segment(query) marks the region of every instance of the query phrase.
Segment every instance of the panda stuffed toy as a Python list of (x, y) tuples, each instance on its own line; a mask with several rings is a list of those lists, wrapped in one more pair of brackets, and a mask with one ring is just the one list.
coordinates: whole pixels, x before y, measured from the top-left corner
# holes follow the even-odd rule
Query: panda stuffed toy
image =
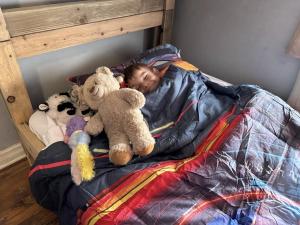
[(44, 143), (46, 147), (56, 142), (60, 141), (64, 141), (64, 138), (66, 130), (66, 125), (69, 120), (77, 114), (81, 114), (72, 101), (68, 93), (61, 93), (59, 94), (54, 94), (48, 98), (45, 102), (39, 105), (37, 111), (33, 113), (29, 120), (29, 126), (32, 132), (35, 133), (38, 138)]
[(72, 102), (69, 94), (67, 93), (58, 93), (60, 94), (55, 94), (49, 97), (47, 101), (39, 105), (38, 109), (44, 112), (58, 124), (65, 124), (69, 121), (71, 117), (75, 115), (77, 112), (76, 108)]

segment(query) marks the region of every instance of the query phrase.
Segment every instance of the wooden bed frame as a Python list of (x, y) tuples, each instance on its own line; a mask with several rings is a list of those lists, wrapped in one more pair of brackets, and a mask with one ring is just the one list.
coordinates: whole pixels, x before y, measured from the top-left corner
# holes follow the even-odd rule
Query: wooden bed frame
[(0, 89), (13, 122), (16, 128), (30, 165), (44, 146), (42, 142), (31, 132), (28, 126), (28, 122), (29, 118), (33, 112), (32, 106), (22, 75), (17, 59), (19, 58), (28, 57), (90, 42), (149, 28), (155, 28), (155, 32), (153, 45), (170, 42), (171, 37), (175, 0), (87, 0), (68, 3), (51, 4), (38, 6), (17, 8), (5, 10), (0, 10)]

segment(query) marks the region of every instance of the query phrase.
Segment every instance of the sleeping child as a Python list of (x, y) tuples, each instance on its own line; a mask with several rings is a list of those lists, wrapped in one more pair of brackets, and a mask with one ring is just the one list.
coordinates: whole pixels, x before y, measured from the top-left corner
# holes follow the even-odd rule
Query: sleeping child
[(160, 70), (154, 67), (146, 65), (147, 64), (137, 63), (139, 64), (134, 64), (128, 67), (124, 70), (125, 80), (125, 81), (128, 85), (129, 88), (132, 88), (137, 90), (143, 93), (144, 94), (146, 94), (155, 90), (158, 86), (159, 85), (162, 78), (165, 74), (168, 69), (169, 65), (165, 66)]

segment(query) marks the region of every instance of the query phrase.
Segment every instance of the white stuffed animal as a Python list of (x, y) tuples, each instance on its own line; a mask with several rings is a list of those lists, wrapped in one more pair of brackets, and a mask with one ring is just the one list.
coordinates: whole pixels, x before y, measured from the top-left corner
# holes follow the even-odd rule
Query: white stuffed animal
[(55, 94), (49, 97), (47, 101), (46, 102), (39, 105), (39, 110), (44, 112), (58, 124), (67, 124), (70, 118), (76, 114), (76, 108), (72, 102), (70, 97), (68, 93), (58, 93), (60, 94)]
[(46, 146), (46, 147), (56, 142), (60, 141), (64, 141), (65, 132), (67, 123), (78, 111), (72, 102), (68, 94), (69, 93), (62, 93), (58, 94), (55, 94), (49, 97), (47, 101), (39, 105), (38, 110), (30, 117), (29, 122), (29, 127)]

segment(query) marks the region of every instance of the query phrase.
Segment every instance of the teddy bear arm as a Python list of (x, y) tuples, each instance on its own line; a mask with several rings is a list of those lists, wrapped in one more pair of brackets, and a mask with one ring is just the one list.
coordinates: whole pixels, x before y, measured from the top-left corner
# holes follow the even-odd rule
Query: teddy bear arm
[(127, 88), (122, 88), (124, 89), (121, 89), (119, 93), (120, 93), (120, 97), (124, 100), (130, 105), (134, 108), (142, 108), (145, 104), (145, 99), (144, 95), (140, 92), (136, 90)]
[(96, 135), (102, 132), (104, 128), (104, 125), (102, 121), (99, 113), (97, 113), (92, 117), (91, 117), (84, 129), (88, 134), (92, 135)]

